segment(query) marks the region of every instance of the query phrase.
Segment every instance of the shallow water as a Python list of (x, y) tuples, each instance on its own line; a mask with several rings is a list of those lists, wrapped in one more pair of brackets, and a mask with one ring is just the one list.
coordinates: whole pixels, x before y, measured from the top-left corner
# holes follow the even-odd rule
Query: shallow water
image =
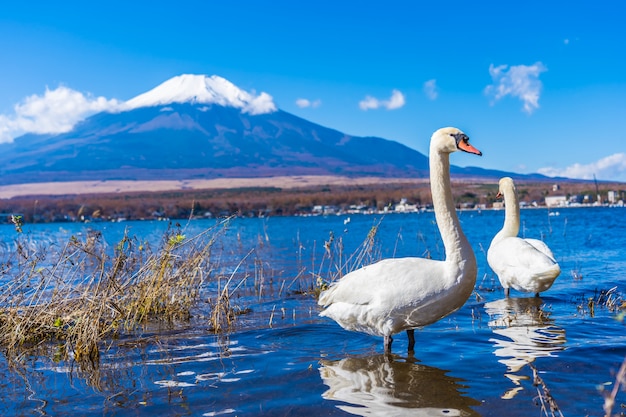
[[(325, 274), (329, 269), (322, 263), (323, 245), (333, 231), (334, 239), (342, 239), (345, 254), (355, 253), (374, 224), (378, 226), (376, 247), (381, 256), (430, 256), (440, 260), (444, 251), (431, 213), (377, 216), (290, 217), (263, 219), (238, 219), (233, 222), (222, 245), (232, 249), (233, 263), (248, 246), (256, 246), (265, 267), (267, 296), (255, 297), (246, 292), (237, 302), (252, 308), (251, 313), (240, 317), (235, 329), (226, 336), (214, 336), (201, 320), (174, 330), (145, 329), (143, 333), (121, 341), (102, 354), (100, 368), (90, 370), (43, 357), (25, 358), (21, 369), (8, 370), (3, 357), (0, 363), (1, 415), (101, 415), (292, 416), (358, 415), (371, 416), (514, 416), (547, 415), (541, 409), (542, 386), (533, 384), (536, 372), (565, 416), (603, 415), (603, 398), (598, 386), (610, 390), (617, 370), (626, 356), (626, 331), (616, 312), (597, 304), (591, 313), (587, 301), (612, 288), (616, 297), (626, 292), (626, 228), (624, 208), (575, 208), (549, 212), (544, 209), (522, 210), (523, 236), (545, 239), (563, 269), (552, 288), (538, 298), (512, 291), (510, 300), (504, 298), (502, 289), (486, 263), (486, 251), (492, 236), (501, 228), (504, 211), (461, 211), (462, 226), (475, 250), (479, 267), (476, 292), (459, 311), (417, 332), (415, 355), (406, 355), (406, 335), (396, 335), (392, 355), (383, 355), (382, 339), (341, 329), (334, 321), (318, 317), (318, 308), (312, 295), (278, 289), (295, 288), (294, 277), (300, 272)], [(161, 222), (27, 225), (25, 232), (34, 244), (66, 239), (91, 229), (101, 230), (112, 245), (120, 239), (127, 226), (131, 234), (153, 242), (159, 240), (168, 224)], [(16, 234), (11, 226), (0, 226), (0, 253), (10, 252)], [(213, 224), (205, 219), (188, 224), (187, 236)], [(617, 414), (626, 399), (622, 391), (613, 410)]]

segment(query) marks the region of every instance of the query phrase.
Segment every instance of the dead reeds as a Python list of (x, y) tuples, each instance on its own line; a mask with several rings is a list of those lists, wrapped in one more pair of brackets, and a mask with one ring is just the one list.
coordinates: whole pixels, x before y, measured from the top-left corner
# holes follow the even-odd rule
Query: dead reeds
[(626, 312), (626, 300), (623, 294), (618, 291), (618, 287), (615, 286), (607, 290), (602, 290), (596, 289), (593, 296), (582, 296), (579, 298), (577, 308), (580, 313), (585, 314), (589, 314), (590, 317), (594, 317), (596, 313), (596, 309), (599, 308), (605, 309), (610, 312), (617, 313), (616, 318), (621, 321), (624, 317)]
[(559, 407), (546, 384), (539, 374), (539, 372), (531, 362), (529, 365), (533, 372), (533, 384), (537, 389), (537, 398), (541, 407), (542, 415), (549, 417), (563, 417), (563, 415), (559, 408)]
[[(227, 218), (193, 237), (180, 225), (170, 226), (157, 245), (143, 242), (125, 232), (122, 238), (111, 246), (99, 231), (89, 231), (83, 235), (71, 236), (66, 243), (41, 243), (16, 227), (17, 237), (0, 264), (0, 321), (0, 346), (10, 362), (50, 347), (59, 360), (73, 359), (79, 362), (97, 362), (103, 348), (122, 335), (130, 335), (145, 325), (167, 326), (191, 320), (193, 308), (200, 304), (209, 308), (209, 312), (198, 315), (212, 332), (220, 334), (230, 331), (238, 316), (250, 312), (250, 308), (233, 302), (236, 293), (237, 300), (255, 301), (292, 294), (316, 296), (324, 286), (351, 271), (380, 258), (376, 237), (380, 221), (375, 222), (361, 245), (349, 254), (344, 250), (342, 238), (331, 235), (324, 245), (324, 251), (318, 266), (312, 258), (314, 272), (307, 274), (304, 265), (298, 265), (298, 273), (274, 287), (275, 271), (268, 269), (258, 257), (263, 248), (244, 248), (237, 245), (216, 245), (232, 218)], [(254, 286), (246, 285), (247, 278), (254, 278)], [(260, 246), (267, 246), (267, 237)]]
[[(230, 219), (225, 219), (214, 226), (188, 239), (180, 226), (168, 229), (156, 251), (126, 234), (113, 249), (108, 246), (99, 232), (90, 232), (83, 238), (71, 237), (64, 246), (39, 247), (20, 234), (15, 242), (15, 249), (0, 269), (0, 277), (5, 283), (0, 289), (0, 344), (10, 362), (52, 341), (61, 346), (64, 358), (72, 357), (76, 360), (96, 361), (104, 342), (121, 333), (134, 331), (139, 326), (147, 322), (170, 323), (191, 318), (192, 308), (201, 296), (202, 287), (212, 275), (215, 267), (211, 252), (216, 240), (225, 230)], [(231, 308), (227, 297), (219, 297), (213, 309), (227, 315)]]

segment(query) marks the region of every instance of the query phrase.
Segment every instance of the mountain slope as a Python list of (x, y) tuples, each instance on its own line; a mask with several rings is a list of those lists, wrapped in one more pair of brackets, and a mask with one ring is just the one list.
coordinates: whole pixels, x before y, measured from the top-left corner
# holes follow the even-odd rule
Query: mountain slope
[(398, 143), (378, 138), (357, 138), (315, 124), (282, 111), (259, 115), (244, 114), (235, 108), (212, 105), (208, 108), (186, 103), (169, 105), (165, 110), (158, 107), (140, 108), (120, 113), (102, 113), (92, 116), (76, 126), (71, 132), (53, 136), (27, 135), (16, 139), (14, 143), (0, 146), (0, 183), (33, 182), (45, 179), (55, 181), (86, 179), (146, 179), (165, 178), (172, 179), (229, 176), (261, 176), (286, 174), (399, 175), (423, 175), (428, 165), (426, 156)]
[[(276, 108), (267, 93), (256, 95), (244, 92), (223, 78), (187, 75), (169, 80), (152, 90), (124, 103), (117, 112), (105, 112), (94, 115), (77, 124), (70, 132), (54, 135), (25, 135), (8, 144), (0, 144), (0, 184), (59, 181), (128, 179), (136, 180), (274, 176), (279, 175), (325, 175), (419, 177), (428, 177), (428, 161), (426, 156), (397, 142), (375, 137), (355, 137), (318, 125)], [(461, 168), (453, 166), (452, 173), (457, 175), (498, 177), (506, 173), (475, 168)]]

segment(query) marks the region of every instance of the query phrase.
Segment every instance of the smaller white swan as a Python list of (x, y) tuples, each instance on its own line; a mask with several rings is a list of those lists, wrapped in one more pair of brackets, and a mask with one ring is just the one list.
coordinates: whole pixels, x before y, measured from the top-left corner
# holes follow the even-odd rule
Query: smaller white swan
[(520, 212), (518, 198), (513, 180), (509, 177), (504, 177), (499, 180), (499, 191), (497, 197), (504, 196), (505, 210), (505, 218), (503, 227), (494, 237), (488, 250), (487, 256), (488, 264), (497, 275), (507, 297), (511, 288), (523, 292), (533, 292), (537, 296), (542, 292), (549, 289), (561, 271), (551, 250), (543, 241), (535, 239), (524, 239), (517, 237), (520, 225)]
[(468, 136), (458, 129), (449, 127), (437, 130), (431, 137), (429, 158), (431, 190), (436, 221), (445, 247), (445, 261), (413, 257), (385, 259), (351, 272), (343, 277), (320, 295), (318, 303), (326, 308), (319, 315), (330, 317), (345, 329), (384, 337), (385, 352), (391, 351), (392, 335), (406, 330), (409, 340), (408, 351), (414, 351), (414, 329), (433, 323), (460, 308), (468, 299), (474, 288), (477, 271), (476, 259), (472, 248), (462, 230), (456, 212), (451, 188), (449, 154), (459, 151), (482, 155), (480, 151), (470, 145)]

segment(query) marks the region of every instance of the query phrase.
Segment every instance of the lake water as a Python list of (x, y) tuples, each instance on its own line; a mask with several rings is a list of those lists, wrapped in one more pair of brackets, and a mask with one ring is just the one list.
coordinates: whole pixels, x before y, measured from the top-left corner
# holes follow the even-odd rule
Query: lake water
[[(626, 291), (626, 208), (595, 208), (522, 209), (522, 236), (543, 239), (552, 249), (563, 270), (553, 287), (538, 298), (512, 291), (508, 300), (487, 263), (485, 254), (492, 237), (502, 226), (504, 211), (460, 211), (463, 228), (475, 250), (479, 268), (475, 294), (455, 313), (417, 332), (415, 355), (407, 355), (405, 334), (396, 335), (392, 355), (384, 356), (381, 338), (345, 331), (330, 319), (321, 318), (313, 295), (296, 291), (298, 273), (329, 275), (329, 264), (324, 264), (324, 243), (333, 234), (335, 241), (341, 239), (345, 256), (357, 251), (374, 224), (378, 226), (374, 256), (429, 256), (441, 260), (444, 251), (431, 213), (254, 219), (234, 219), (222, 247), (257, 248), (258, 266), (264, 269), (265, 296), (251, 296), (244, 287), (254, 285), (248, 279), (232, 302), (251, 309), (227, 335), (215, 336), (200, 319), (172, 330), (150, 329), (121, 341), (102, 353), (99, 369), (79, 369), (70, 362), (55, 362), (52, 358), (28, 357), (19, 369), (8, 369), (4, 356), (0, 360), (0, 414), (5, 415), (57, 415), (324, 416), (532, 416), (553, 415), (542, 408), (546, 388), (564, 416), (603, 416), (603, 398), (600, 387), (610, 392), (626, 352), (626, 325), (617, 312), (603, 305), (602, 292), (620, 298)], [(24, 232), (31, 242), (65, 241), (72, 235), (82, 235), (89, 229), (101, 230), (109, 243), (118, 241), (127, 227), (132, 235), (157, 242), (168, 225), (163, 222), (111, 223), (26, 225)], [(12, 225), (0, 226), (0, 254), (10, 253), (16, 235)], [(187, 236), (215, 224), (212, 220), (197, 220), (187, 225)], [(613, 413), (623, 412), (626, 395), (620, 391)]]

